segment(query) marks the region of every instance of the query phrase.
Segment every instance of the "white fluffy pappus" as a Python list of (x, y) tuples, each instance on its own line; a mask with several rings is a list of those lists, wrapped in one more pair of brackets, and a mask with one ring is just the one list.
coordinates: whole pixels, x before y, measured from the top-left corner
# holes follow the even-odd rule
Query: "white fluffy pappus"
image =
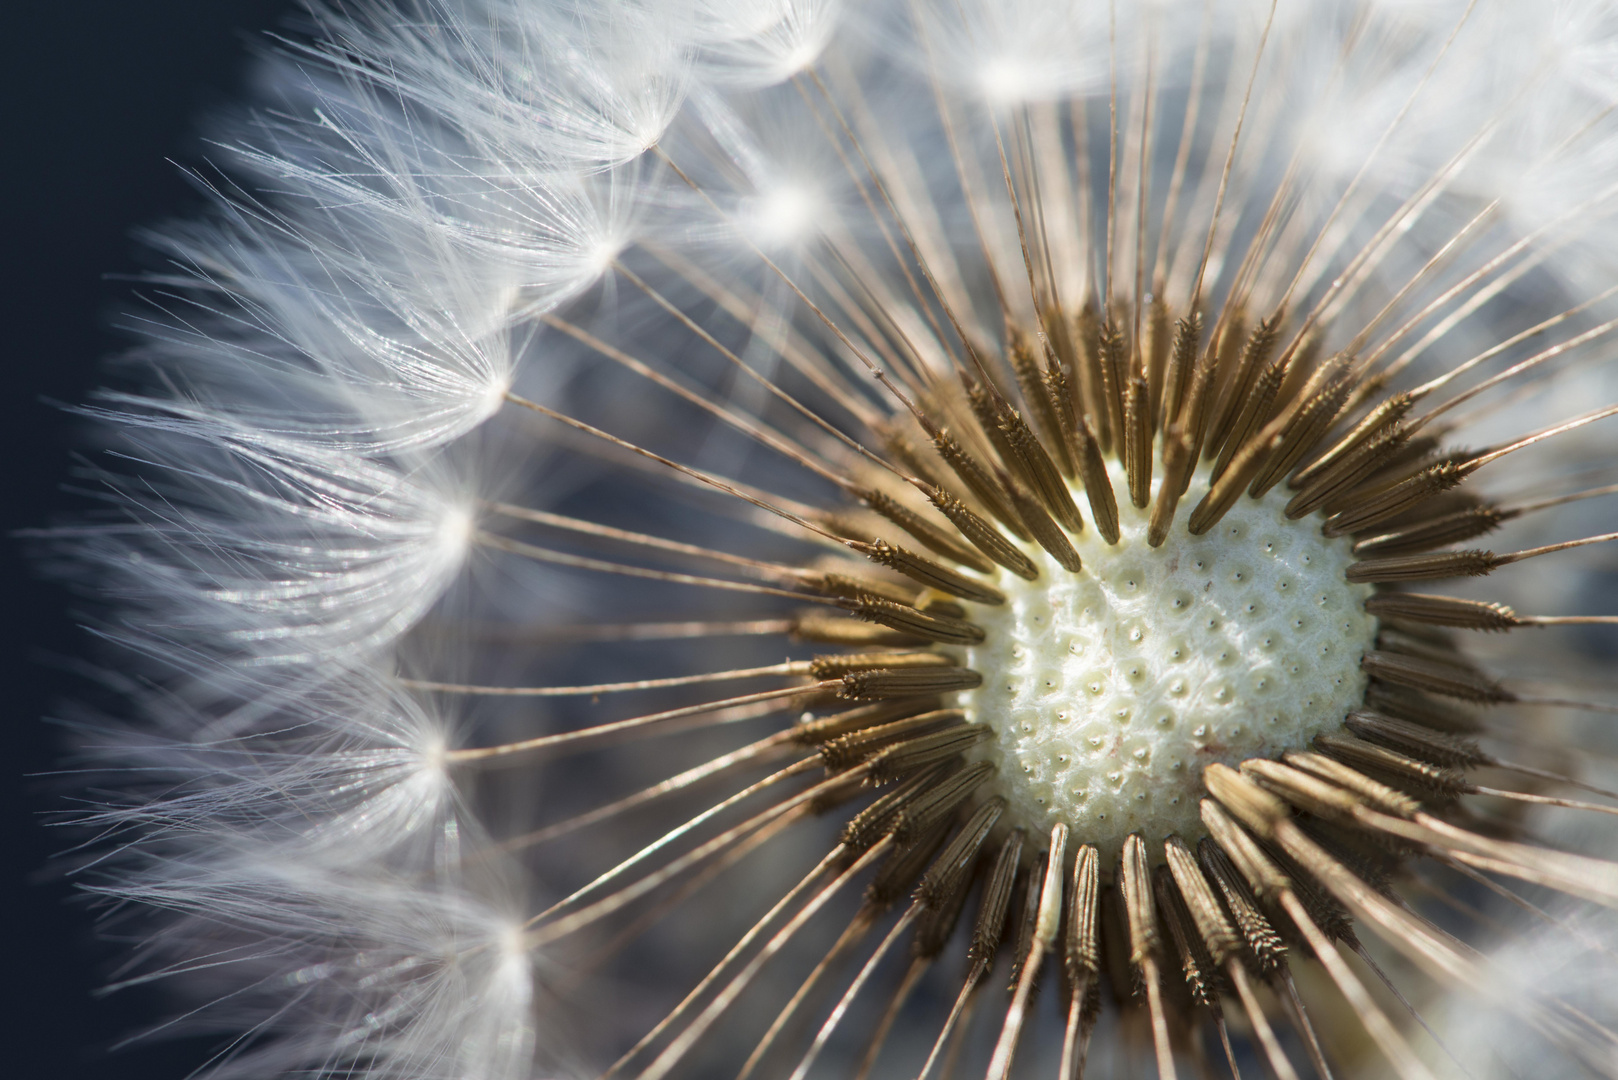
[[(372, 861), (403, 871), (452, 873), (463, 856), (463, 837), (477, 837), (476, 821), (460, 798), (446, 770), (452, 725), (401, 691), (390, 673), (320, 668), (289, 685), (264, 678), (257, 708), (243, 708), (230, 718), (220, 716), (216, 697), (153, 694), (144, 705), (151, 722), (138, 743), (127, 733), (89, 751), (102, 755), (108, 768), (139, 775), (162, 788), (162, 797), (88, 812), (78, 822), (112, 835), (138, 830), (142, 846), (184, 849), (204, 833), (263, 844), (283, 844), (299, 863), (343, 865), (358, 848), (368, 850)], [(249, 684), (239, 674), (232, 688), (242, 694)]]
[[(879, 951), (800, 1059), (783, 1054), (813, 976), (715, 989), (696, 1008), (676, 1003), (835, 842), (832, 788), (822, 800), (798, 790), (740, 826), (727, 814), (810, 771), (788, 754), (798, 718), (825, 714), (833, 693), (804, 606), (822, 617), (907, 595), (945, 630), (970, 613), (892, 576), (828, 585), (893, 521), (923, 519), (912, 535), (949, 524), (915, 492), (954, 483), (941, 463), (906, 448), (910, 408), (956, 433), (980, 424), (962, 390), (1028, 342), (1051, 380), (1022, 385), (1037, 426), (1063, 431), (1062, 398), (1042, 417), (1033, 387), (1059, 385), (1066, 327), (1112, 323), (1165, 367), (1173, 316), (1207, 313), (1209, 365), (1242, 363), (1242, 335), (1284, 324), (1295, 364), (1245, 388), (1299, 400), (1340, 378), (1349, 428), (1382, 390), (1434, 379), (1443, 419), (1412, 443), (1496, 447), (1609, 402), (1618, 188), (1616, 23), (1599, 3), (399, 0), (311, 6), (264, 62), (261, 101), (218, 126), (214, 211), (151, 231), (152, 247), (168, 262), (132, 323), (141, 343), (88, 411), (111, 433), (112, 463), (98, 474), (113, 521), (60, 532), (69, 570), (107, 604), (94, 631), (114, 649), (133, 715), (123, 724), (86, 724), (92, 757), (125, 792), (73, 820), (101, 834), (81, 872), (122, 932), (146, 935), (120, 985), (162, 979), (196, 995), (178, 1029), (222, 1032), (216, 1075), (515, 1080), (724, 1069), (800, 1078), (857, 1074), (885, 1045), (916, 1074), (959, 986), (948, 963), (918, 968), (884, 1006), (841, 1011), (877, 969)], [(1483, 487), (1507, 505), (1566, 497), (1567, 514), (1528, 516), (1500, 536), (1501, 551), (1610, 532), (1610, 426), (1583, 429), (1489, 464)], [(1362, 954), (1402, 977), (1421, 967), (1440, 982), (1532, 961), (1535, 937), (1483, 956), (1377, 895), (1311, 902), (1389, 928), (1393, 945)], [(1220, 1047), (1189, 1019), (1171, 1038), (1110, 974), (1094, 1069), (1217, 1062)], [(983, 1067), (1002, 1077), (1027, 1006), (1020, 1070), (1072, 1065), (1080, 1005), (1064, 1040), (1052, 1001), (1074, 969), (1009, 1011)], [(1510, 683), (1572, 672), (1586, 681), (1560, 698), (1592, 699), (1608, 691), (1548, 624), (1481, 654)], [(1572, 956), (1546, 961), (1534, 986), (1535, 1030), (1588, 1064), (1592, 1037), (1571, 1025), (1557, 991), (1609, 1006)], [(1532, 561), (1505, 595), (1535, 612), (1589, 592), (1578, 562)], [(1503, 754), (1570, 750), (1584, 735), (1552, 702), (1489, 745)], [(1021, 539), (1038, 510), (993, 505), (1023, 495), (1014, 465), (960, 505)], [(1443, 1045), (1366, 1025), (1405, 1080), (1448, 1061)], [(1039, 837), (1003, 891), (1027, 927), (1055, 925), (1031, 870)], [(1286, 417), (1246, 416), (1242, 377), (1200, 383), (1257, 442)], [(1175, 976), (1193, 948), (1134, 941), (1121, 964), (1155, 956)], [(1388, 1064), (1330, 1028), (1343, 1075)], [(1258, 1071), (1262, 1025), (1233, 1024), (1244, 1066)], [(1443, 652), (1449, 631), (1399, 638), (1419, 659)], [(1141, 402), (1118, 390), (1118, 455)], [(967, 453), (1015, 458), (986, 426)], [(931, 549), (991, 563), (951, 533)], [(1292, 1023), (1286, 1049), (1302, 1065), (1310, 1027)], [(1387, 852), (1348, 845), (1370, 880)], [(1228, 449), (1216, 469), (1247, 469), (1257, 450)], [(1141, 359), (1141, 399), (1170, 378)], [(872, 647), (930, 647), (870, 628)], [(1072, 394), (1106, 408), (1102, 374)], [(879, 923), (851, 914), (846, 942)]]
[(195, 403), (123, 400), (143, 411), (118, 413), (139, 459), (156, 467), (139, 487), (117, 484), (139, 528), (90, 533), (90, 547), (105, 553), (109, 589), (130, 605), (121, 629), (108, 631), (130, 647), (197, 655), (225, 659), (235, 667), (363, 664), (414, 625), (455, 577), (470, 547), (474, 507), (430, 470), (404, 471), (400, 463), (375, 460), (253, 428), (206, 411)]
[[(499, 1080), (530, 1075), (534, 1036), (534, 960), (509, 905), (480, 899), (464, 880), (442, 885), (349, 858), (344, 866), (304, 860), (283, 844), (220, 837), (203, 858), (155, 857), (115, 885), (93, 890), (109, 899), (167, 911), (172, 919), (142, 949), (147, 970), (133, 982), (181, 975), (218, 997), (193, 1024), (231, 1036), (208, 1066), (218, 1076), (340, 1075), (357, 1071), (375, 1077), (459, 1080), (478, 1075)], [(165, 964), (171, 950), (190, 959)]]

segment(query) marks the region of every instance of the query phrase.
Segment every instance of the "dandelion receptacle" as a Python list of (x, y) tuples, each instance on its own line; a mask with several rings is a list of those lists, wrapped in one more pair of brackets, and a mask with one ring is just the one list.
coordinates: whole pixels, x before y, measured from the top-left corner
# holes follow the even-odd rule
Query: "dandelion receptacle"
[[(234, 1033), (213, 1065), (222, 1076), (512, 1077), (1397, 1076), (1618, 1075), (1618, 1028), (1599, 913), (1616, 905), (1610, 625), (1590, 568), (1612, 564), (1618, 399), (1618, 26), (1603, 4), (1156, 2), (598, 3), (418, 0), (315, 8), (266, 62), (267, 104), (232, 121), (211, 217), (154, 234), (170, 262), (142, 319), (142, 368), (93, 405), (125, 452), (101, 476), (124, 520), (67, 541), (117, 602), (103, 635), (121, 655), (133, 713), (105, 758), (139, 782), (86, 819), (120, 841), (85, 879), (117, 910), (157, 909), (132, 981), (167, 973), (202, 995), (195, 1018)], [(1526, 990), (1505, 959), (1526, 941), (1579, 959)]]

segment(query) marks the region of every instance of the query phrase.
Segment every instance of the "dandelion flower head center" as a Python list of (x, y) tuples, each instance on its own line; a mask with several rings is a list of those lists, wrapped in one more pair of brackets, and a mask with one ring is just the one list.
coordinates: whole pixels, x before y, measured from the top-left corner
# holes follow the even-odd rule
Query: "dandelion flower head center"
[(983, 685), (963, 696), (968, 719), (996, 729), (980, 755), (997, 766), (995, 783), (1008, 802), (1008, 821), (1039, 835), (1060, 821), (1081, 831), (1110, 861), (1133, 831), (1156, 843), (1172, 833), (1193, 840), (1204, 833), (1198, 810), (1204, 767), (1308, 748), (1315, 735), (1332, 732), (1362, 699), (1366, 682), (1359, 659), (1372, 644), (1376, 621), (1362, 607), (1371, 589), (1344, 580), (1352, 559), (1350, 540), (1322, 537), (1317, 520), (1290, 521), (1283, 512), (1286, 496), (1274, 491), (1261, 500), (1242, 500), (1215, 528), (1200, 536), (1173, 529), (1160, 548), (1147, 545), (1149, 510), (1119, 505), (1120, 540), (1111, 546), (1092, 529), (1071, 538), (1085, 565), (1081, 574), (1064, 573), (1044, 552), (1030, 551), (1042, 573), (1031, 582), (1003, 570), (996, 581), (1008, 602), (973, 611), (987, 638), (967, 651), (966, 664), (983, 675)]

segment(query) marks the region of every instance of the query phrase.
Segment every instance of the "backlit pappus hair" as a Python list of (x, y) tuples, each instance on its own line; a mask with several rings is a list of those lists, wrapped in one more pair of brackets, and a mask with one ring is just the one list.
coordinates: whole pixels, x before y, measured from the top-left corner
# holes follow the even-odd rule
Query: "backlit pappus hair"
[(90, 820), (129, 837), (95, 888), (169, 911), (143, 972), (203, 968), (219, 1014), (246, 1033), (215, 1062), (222, 1073), (413, 1076), (871, 1076), (1156, 1074), (1433, 1075), (1456, 1055), (1418, 1022), (1436, 987), (1515, 1014), (1573, 1067), (1616, 1073), (1611, 1018), (1540, 983), (1521, 993), (1482, 948), (1499, 908), (1520, 907), (1571, 941), (1583, 932), (1557, 904), (1618, 906), (1618, 865), (1544, 842), (1532, 807), (1618, 812), (1576, 759), (1610, 692), (1578, 666), (1567, 625), (1618, 622), (1576, 606), (1580, 550), (1610, 540), (1612, 373), (1618, 81), (1602, 6), (987, 3), (545, 4), (425, 3), (319, 11), (273, 69), (281, 99), (243, 122), (216, 218), (162, 237), (177, 266), (149, 335), (162, 389), (110, 394), (107, 408), (150, 469), (112, 487), (135, 523), (82, 542), (127, 604), (107, 634), (142, 658), (144, 733), (113, 757), (155, 785)]

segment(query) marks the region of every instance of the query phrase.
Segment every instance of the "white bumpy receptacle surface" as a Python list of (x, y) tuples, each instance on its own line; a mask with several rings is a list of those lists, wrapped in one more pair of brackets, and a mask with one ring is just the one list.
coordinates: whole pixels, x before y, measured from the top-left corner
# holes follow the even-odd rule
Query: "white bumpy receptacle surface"
[(1041, 834), (1064, 820), (1080, 842), (1095, 843), (1108, 866), (1128, 834), (1139, 831), (1151, 843), (1175, 832), (1191, 841), (1203, 834), (1198, 808), (1204, 767), (1308, 747), (1315, 734), (1332, 731), (1361, 700), (1366, 680), (1358, 665), (1375, 634), (1375, 621), (1362, 610), (1369, 588), (1348, 583), (1343, 573), (1352, 560), (1349, 540), (1322, 537), (1317, 516), (1290, 522), (1281, 511), (1288, 496), (1276, 489), (1259, 501), (1244, 497), (1209, 533), (1196, 538), (1185, 530), (1186, 514), (1207, 483), (1200, 471), (1163, 546), (1153, 549), (1145, 542), (1149, 512), (1128, 505), (1122, 475), (1115, 477), (1122, 538), (1109, 547), (1092, 527), (1072, 539), (1085, 567), (1071, 575), (1038, 549), (1027, 549), (1041, 570), (1033, 583), (1002, 571), (994, 583), (1009, 597), (1002, 607), (973, 605), (970, 617), (987, 631), (986, 642), (965, 651), (965, 662), (985, 678), (982, 687), (961, 696), (970, 721), (991, 725), (998, 734), (977, 755), (999, 766), (993, 786), (1009, 800), (1008, 822)]

